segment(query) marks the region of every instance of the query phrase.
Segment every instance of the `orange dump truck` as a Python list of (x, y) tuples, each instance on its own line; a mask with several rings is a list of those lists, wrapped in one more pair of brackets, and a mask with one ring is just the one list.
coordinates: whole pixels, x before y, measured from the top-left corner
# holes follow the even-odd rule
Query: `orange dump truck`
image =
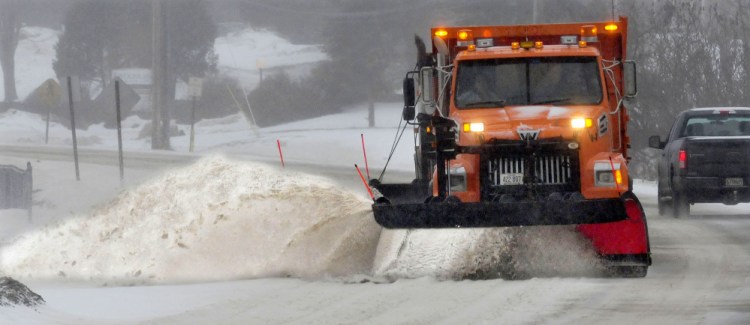
[(632, 182), (628, 172), (628, 151), (630, 140), (627, 134), (628, 113), (625, 102), (636, 94), (635, 63), (626, 59), (627, 17), (615, 22), (497, 26), (441, 27), (432, 29), (432, 53), (422, 53), (416, 70), (408, 73), (404, 83), (404, 119), (414, 126), (416, 179), (409, 184), (384, 184), (372, 179), (369, 184), (378, 192), (373, 208), (376, 221), (385, 228), (504, 227), (545, 225), (576, 225), (579, 232), (590, 240), (604, 261), (620, 275), (644, 277), (651, 262), (646, 219), (641, 205), (632, 191)]

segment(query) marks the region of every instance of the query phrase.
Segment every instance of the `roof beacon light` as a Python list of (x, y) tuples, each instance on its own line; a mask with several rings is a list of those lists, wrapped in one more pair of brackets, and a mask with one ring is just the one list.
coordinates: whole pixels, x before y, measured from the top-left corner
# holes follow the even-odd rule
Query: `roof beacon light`
[(542, 49), (543, 47), (543, 42), (541, 41), (537, 41), (534, 43), (534, 47), (537, 49)]
[(618, 30), (618, 26), (614, 23), (610, 23), (605, 26), (605, 30), (608, 31), (613, 32)]
[(587, 47), (587, 42), (582, 40), (578, 42), (578, 44), (580, 48), (584, 48)]
[(581, 27), (581, 40), (588, 42), (586, 43), (591, 43), (598, 42), (597, 31), (597, 27), (594, 25), (585, 25)]
[(512, 42), (511, 44), (511, 48), (514, 50), (520, 49), (520, 43), (518, 42)]
[(522, 41), (524, 42), (520, 42), (520, 47), (524, 49), (528, 50), (534, 47), (534, 42), (530, 41)]
[(459, 30), (457, 34), (458, 37), (457, 46), (463, 47), (467, 47), (474, 44), (473, 34), (471, 30)]

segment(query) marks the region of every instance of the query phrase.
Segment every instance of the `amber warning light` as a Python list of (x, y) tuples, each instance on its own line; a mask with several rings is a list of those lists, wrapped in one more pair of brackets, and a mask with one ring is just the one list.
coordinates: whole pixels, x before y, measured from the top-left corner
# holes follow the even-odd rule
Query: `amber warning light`
[(590, 43), (598, 42), (597, 29), (598, 28), (594, 25), (585, 25), (581, 27), (581, 35), (580, 40)]
[(474, 43), (473, 34), (471, 30), (459, 30), (457, 35), (458, 37), (457, 46), (468, 47), (475, 44)]

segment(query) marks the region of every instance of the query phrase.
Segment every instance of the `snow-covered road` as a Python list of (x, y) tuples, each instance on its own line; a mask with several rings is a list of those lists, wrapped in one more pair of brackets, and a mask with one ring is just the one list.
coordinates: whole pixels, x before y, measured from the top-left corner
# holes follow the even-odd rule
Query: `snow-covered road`
[[(457, 255), (477, 253), (461, 244), (459, 239), (472, 237), (462, 230), (412, 232), (405, 252), (399, 252), (398, 262), (406, 266), (394, 278), (362, 273), (331, 277), (322, 276), (262, 277), (257, 279), (220, 282), (123, 287), (108, 287), (93, 283), (32, 279), (26, 282), (48, 302), (36, 312), (22, 308), (4, 309), (0, 320), (43, 323), (92, 324), (143, 322), (166, 324), (204, 323), (227, 323), (231, 324), (268, 323), (326, 324), (335, 323), (491, 323), (684, 324), (746, 324), (750, 319), (750, 217), (748, 206), (696, 205), (690, 218), (661, 217), (656, 213), (655, 184), (638, 181), (634, 190), (644, 204), (648, 218), (654, 264), (644, 279), (618, 279), (594, 277), (584, 273), (536, 277), (526, 280), (451, 280), (441, 275), (457, 263), (474, 263), (469, 259), (460, 259)], [(349, 169), (304, 167), (305, 172), (323, 174), (345, 185), (350, 191), (357, 192), (356, 180)], [(53, 177), (50, 171), (67, 169), (71, 162), (32, 156), (42, 177)], [(398, 241), (405, 237), (403, 233), (389, 231), (382, 234), (378, 253), (387, 254), (387, 241)], [(117, 166), (109, 162), (98, 161), (98, 173), (115, 175)], [(156, 169), (128, 170), (144, 179), (154, 174)], [(566, 237), (553, 235), (548, 248), (565, 244)], [(20, 163), (23, 159), (0, 155), (0, 163)], [(60, 176), (58, 180), (43, 180), (44, 183), (69, 182), (70, 175)], [(417, 271), (414, 278), (403, 272), (410, 268)], [(571, 257), (562, 253), (560, 263)], [(555, 261), (545, 260), (548, 265), (557, 266)], [(160, 159), (156, 154), (148, 165)], [(90, 170), (97, 164), (83, 166)], [(526, 228), (531, 234), (539, 230)]]
[[(654, 263), (644, 279), (618, 279), (575, 277), (534, 278), (529, 280), (440, 281), (430, 278), (402, 279), (386, 284), (362, 283), (342, 283), (338, 280), (331, 281), (286, 279), (236, 281), (237, 292), (229, 297), (221, 297), (207, 305), (158, 319), (158, 323), (239, 323), (250, 321), (261, 323), (425, 323), (455, 324), (460, 323), (514, 324), (524, 323), (617, 324), (747, 324), (750, 320), (750, 214), (741, 207), (735, 209), (718, 206), (696, 208), (697, 215), (680, 220), (657, 216), (652, 184), (640, 184), (636, 189), (645, 205), (649, 223)], [(192, 292), (200, 296), (202, 289), (196, 286)]]

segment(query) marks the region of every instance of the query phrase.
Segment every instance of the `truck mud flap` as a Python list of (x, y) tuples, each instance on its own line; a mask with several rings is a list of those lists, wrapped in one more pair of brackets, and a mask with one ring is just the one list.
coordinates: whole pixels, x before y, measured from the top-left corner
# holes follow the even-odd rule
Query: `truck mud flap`
[(399, 204), (377, 203), (372, 205), (375, 219), (377, 223), (386, 228), (454, 228), (503, 227), (586, 224), (615, 222), (627, 219), (623, 201), (619, 199), (599, 199), (597, 200), (569, 201), (544, 201), (501, 203), (456, 203), (452, 202), (432, 203), (403, 203)]

